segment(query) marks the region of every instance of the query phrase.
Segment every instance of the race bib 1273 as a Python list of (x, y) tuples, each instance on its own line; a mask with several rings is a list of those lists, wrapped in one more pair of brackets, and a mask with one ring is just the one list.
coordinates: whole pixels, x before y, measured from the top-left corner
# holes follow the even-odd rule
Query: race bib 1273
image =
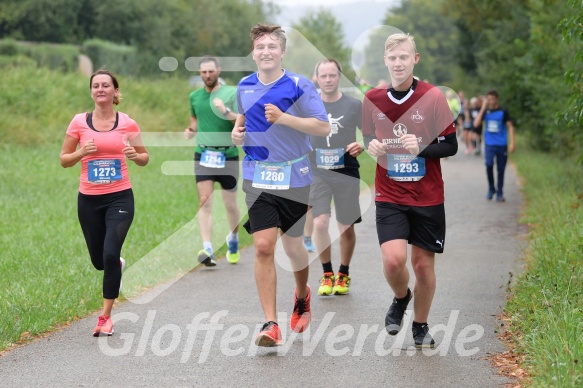
[(102, 160), (94, 160), (88, 161), (88, 179), (89, 183), (96, 184), (105, 184), (114, 182), (122, 179), (121, 168), (121, 159), (104, 159)]

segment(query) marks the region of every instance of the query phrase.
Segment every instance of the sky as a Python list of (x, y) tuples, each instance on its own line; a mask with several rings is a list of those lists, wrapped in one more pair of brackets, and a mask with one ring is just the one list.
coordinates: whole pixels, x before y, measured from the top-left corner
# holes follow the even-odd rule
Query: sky
[(305, 16), (307, 12), (321, 7), (331, 11), (342, 25), (345, 38), (345, 42), (350, 48), (354, 47), (360, 50), (366, 42), (366, 38), (370, 28), (380, 25), (385, 15), (388, 8), (399, 3), (400, 0), (278, 0), (276, 3), (281, 7), (282, 11), (278, 16), (276, 21), (283, 26), (287, 27), (298, 21), (300, 17)]
[[(279, 0), (274, 2), (281, 6), (304, 5), (309, 5), (318, 7), (319, 6), (332, 6), (340, 4), (353, 3), (358, 3), (358, 0)], [(382, 0), (372, 0), (373, 2), (380, 3), (385, 3), (390, 4), (392, 1)]]

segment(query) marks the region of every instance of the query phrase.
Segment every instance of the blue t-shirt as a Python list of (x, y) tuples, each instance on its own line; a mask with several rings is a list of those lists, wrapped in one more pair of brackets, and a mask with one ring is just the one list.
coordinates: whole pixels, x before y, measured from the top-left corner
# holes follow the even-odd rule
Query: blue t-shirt
[(495, 110), (487, 110), (483, 118), (484, 126), (483, 124), (485, 146), (507, 146), (508, 141), (507, 136), (507, 131), (508, 131), (506, 123), (511, 120), (507, 111), (503, 109), (499, 108)]
[[(259, 79), (257, 73), (242, 78), (238, 86), (237, 93), (238, 111), (245, 115), (246, 135), (242, 146), (246, 154), (243, 163), (243, 179), (252, 180), (254, 175), (255, 167), (257, 161), (276, 163), (296, 160), (312, 152), (309, 135), (284, 125), (269, 123), (265, 117), (265, 104), (269, 103), (275, 105), (283, 112), (300, 118), (316, 118), (328, 124), (328, 118), (326, 110), (313, 84), (303, 76), (285, 70), (280, 78), (268, 84), (263, 84)], [(291, 173), (290, 188), (310, 185), (312, 180), (309, 157), (292, 164)]]

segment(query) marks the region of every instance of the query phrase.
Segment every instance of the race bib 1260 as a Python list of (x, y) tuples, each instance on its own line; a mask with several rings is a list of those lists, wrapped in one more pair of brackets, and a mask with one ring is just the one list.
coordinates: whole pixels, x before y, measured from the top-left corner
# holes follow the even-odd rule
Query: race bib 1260
[(426, 173), (425, 163), (425, 159), (421, 157), (410, 155), (412, 154), (387, 154), (387, 168), (388, 172), (387, 175), (392, 179), (396, 181), (418, 181), (424, 177)]
[(202, 154), (201, 153), (200, 165), (205, 167), (212, 168), (225, 168), (226, 156), (224, 152), (216, 151), (204, 150)]
[(114, 182), (122, 179), (121, 168), (121, 159), (105, 159), (103, 160), (94, 160), (88, 161), (88, 179), (89, 183), (96, 184), (105, 184)]
[(339, 169), (345, 167), (344, 162), (344, 152), (343, 148), (326, 149), (316, 148), (316, 157), (317, 167), (323, 169)]
[(291, 172), (291, 164), (281, 165), (271, 165), (268, 163), (257, 162), (255, 169), (252, 186), (256, 188), (261, 188), (275, 190), (286, 190), (290, 188)]

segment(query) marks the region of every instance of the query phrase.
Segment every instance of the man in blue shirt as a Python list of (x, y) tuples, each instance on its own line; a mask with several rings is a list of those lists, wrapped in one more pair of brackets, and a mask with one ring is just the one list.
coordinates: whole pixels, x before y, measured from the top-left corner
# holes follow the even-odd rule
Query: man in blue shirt
[[(489, 187), (486, 199), (491, 200), (496, 193), (496, 202), (505, 202), (503, 194), (504, 174), (508, 156), (508, 152), (513, 153), (515, 149), (514, 134), (514, 127), (508, 112), (499, 106), (499, 96), (497, 90), (491, 90), (487, 94), (481, 109), (474, 121), (474, 127), (477, 128), (481, 126), (483, 120), (484, 126), (485, 162)], [(494, 159), (496, 159), (497, 173), (497, 189), (494, 180)]]
[(237, 97), (239, 112), (232, 134), (234, 145), (242, 145), (246, 155), (243, 164), (243, 189), (246, 194), (249, 220), (244, 226), (253, 236), (255, 248), (255, 275), (258, 292), (266, 320), (254, 343), (259, 346), (275, 346), (281, 343), (281, 332), (277, 323), (276, 296), (276, 277), (274, 255), (279, 227), (284, 249), (291, 261), (296, 282), (293, 312), (290, 321), (291, 330), (302, 333), (309, 324), (311, 318), (310, 305), (310, 290), (308, 286), (309, 260), (302, 237), (312, 178), (310, 161), (307, 155), (312, 151), (309, 135), (326, 136), (331, 132), (327, 113), (313, 84), (306, 78), (282, 68), (282, 60), (285, 54), (286, 37), (279, 25), (258, 24), (251, 29), (252, 57), (259, 71), (243, 78), (238, 85)]

